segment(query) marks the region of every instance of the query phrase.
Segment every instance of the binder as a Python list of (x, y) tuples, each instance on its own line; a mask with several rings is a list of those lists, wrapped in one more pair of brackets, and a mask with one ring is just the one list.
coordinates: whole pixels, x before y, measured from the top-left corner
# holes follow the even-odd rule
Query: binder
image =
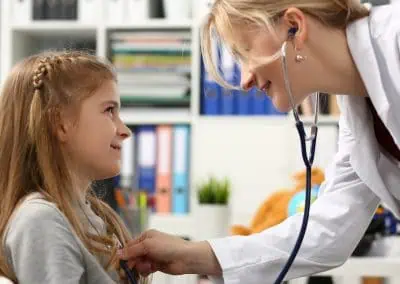
[(132, 133), (132, 135), (124, 140), (122, 144), (121, 155), (121, 171), (120, 175), (121, 181), (120, 180), (121, 187), (126, 188), (136, 189), (137, 185), (135, 181), (135, 166), (136, 162), (135, 155), (135, 142), (136, 137)]
[[(238, 115), (249, 115), (251, 112), (250, 98), (251, 96), (250, 90), (248, 91), (240, 91), (236, 92), (235, 97), (235, 106)], [(241, 76), (241, 72), (240, 68), (236, 63), (237, 68), (235, 68), (236, 76), (239, 80), (240, 81)]]
[(215, 0), (197, 0), (192, 3), (195, 4), (196, 4), (195, 9), (195, 18), (200, 19), (204, 18), (210, 11), (211, 8)]
[(267, 114), (270, 115), (287, 115), (287, 112), (282, 112), (277, 109), (276, 108), (273, 103), (270, 97), (266, 97), (267, 105)]
[(174, 125), (173, 142), (173, 174), (172, 209), (173, 213), (178, 214), (183, 214), (188, 213), (189, 207), (189, 157), (190, 151), (189, 147), (190, 139), (190, 133), (189, 126), (185, 125)]
[(252, 88), (249, 93), (250, 93), (251, 109), (251, 115), (264, 115), (268, 114), (268, 100), (267, 96), (264, 92), (259, 90), (256, 88)]
[(134, 23), (138, 21), (150, 19), (150, 0), (125, 0), (127, 1), (126, 14), (126, 23)]
[(125, 15), (125, 9), (124, 0), (106, 0), (106, 11), (105, 9), (106, 15), (106, 21), (110, 24), (120, 24), (124, 23)]
[[(202, 81), (201, 84), (202, 112), (202, 114), (209, 115), (220, 115), (220, 101), (222, 88), (219, 85), (210, 75), (205, 68), (203, 59), (201, 57), (201, 67), (202, 65), (201, 74)], [(220, 51), (217, 44), (213, 43), (213, 52), (214, 60), (219, 66), (220, 58)]]
[[(236, 65), (233, 57), (225, 46), (222, 46), (221, 57), (221, 67), (223, 78), (230, 84), (235, 86), (239, 83), (237, 79)], [(236, 90), (221, 88), (221, 114), (226, 115), (230, 115), (234, 114), (235, 110), (234, 105), (234, 99), (235, 95), (238, 91)]]
[(189, 19), (191, 18), (192, 3), (191, 2), (193, 1), (183, 0), (163, 0), (163, 11), (164, 17), (168, 20), (172, 20), (177, 21)]
[(139, 126), (136, 128), (136, 132), (138, 147), (138, 153), (137, 151), (138, 159), (138, 189), (147, 193), (151, 198), (154, 197), (155, 189), (155, 179), (156, 149), (156, 136), (155, 127), (151, 125), (147, 125), (143, 126)]
[(78, 4), (78, 18), (81, 23), (90, 24), (96, 24), (99, 20), (99, 15), (102, 13), (96, 13), (92, 12), (95, 11), (99, 9), (98, 7), (103, 3), (101, 0), (77, 0)]
[(15, 23), (21, 24), (30, 22), (34, 15), (36, 15), (35, 13), (35, 9), (37, 10), (36, 12), (38, 17), (42, 16), (41, 15), (41, 10), (43, 7), (43, 1), (45, 0), (8, 0), (6, 1), (11, 1), (12, 5), (11, 10), (12, 8), (12, 18), (14, 19)]
[(51, 19), (60, 19), (61, 15), (61, 4), (62, 4), (60, 0), (45, 0), (44, 15), (44, 19), (48, 20)]
[(157, 157), (156, 180), (156, 195), (155, 199), (156, 207), (156, 211), (159, 213), (170, 213), (171, 211), (172, 170), (172, 126), (168, 125), (161, 125), (157, 127)]
[(76, 20), (77, 18), (77, 1), (79, 0), (61, 0), (61, 9), (60, 18), (66, 20)]

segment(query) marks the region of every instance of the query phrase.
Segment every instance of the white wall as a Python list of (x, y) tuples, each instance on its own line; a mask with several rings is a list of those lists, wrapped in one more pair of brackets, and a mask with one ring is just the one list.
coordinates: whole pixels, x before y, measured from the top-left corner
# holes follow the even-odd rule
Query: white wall
[[(299, 150), (299, 140), (296, 129), (291, 119), (279, 117), (275, 118), (265, 118), (253, 117), (230, 119), (218, 118), (199, 118), (197, 123), (193, 125), (193, 170), (193, 182), (199, 181), (211, 174), (221, 177), (228, 176), (231, 180), (233, 185), (231, 201), (231, 223), (238, 224), (248, 224), (260, 204), (273, 192), (283, 188), (293, 186), (291, 176), (295, 171), (304, 169)], [(336, 126), (321, 126), (320, 128), (315, 165), (326, 167), (336, 148)], [(196, 189), (194, 183), (192, 190)]]

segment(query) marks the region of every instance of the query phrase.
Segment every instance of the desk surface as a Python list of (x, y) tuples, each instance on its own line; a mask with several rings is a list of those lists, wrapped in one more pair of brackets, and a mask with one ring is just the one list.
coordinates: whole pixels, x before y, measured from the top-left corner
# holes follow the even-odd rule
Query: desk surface
[(342, 276), (374, 276), (389, 277), (400, 276), (400, 257), (352, 257), (348, 260), (341, 266), (325, 272), (319, 273), (319, 275)]

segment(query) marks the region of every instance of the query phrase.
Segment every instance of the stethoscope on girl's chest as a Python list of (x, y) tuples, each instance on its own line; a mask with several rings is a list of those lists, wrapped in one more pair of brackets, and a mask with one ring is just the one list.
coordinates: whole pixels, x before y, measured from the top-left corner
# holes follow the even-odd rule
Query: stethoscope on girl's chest
[[(304, 213), (301, 227), (295, 245), (285, 265), (282, 269), (275, 281), (274, 284), (279, 284), (283, 282), (285, 277), (294, 261), (302, 243), (307, 227), (311, 202), (311, 171), (315, 153), (318, 128), (317, 123), (318, 123), (319, 101), (319, 93), (316, 93), (314, 121), (311, 127), (311, 133), (309, 137), (306, 135), (303, 123), (300, 119), (298, 114), (292, 93), (288, 76), (287, 59), (287, 53), (286, 53), (288, 41), (285, 41), (281, 48), (282, 65), (285, 87), (292, 109), (295, 120), (296, 127), (299, 135), (301, 147), (301, 152), (303, 161), (306, 168), (306, 193)], [(288, 40), (293, 39), (297, 31), (296, 27), (288, 30)], [(311, 143), (309, 153), (307, 153), (307, 142)]]

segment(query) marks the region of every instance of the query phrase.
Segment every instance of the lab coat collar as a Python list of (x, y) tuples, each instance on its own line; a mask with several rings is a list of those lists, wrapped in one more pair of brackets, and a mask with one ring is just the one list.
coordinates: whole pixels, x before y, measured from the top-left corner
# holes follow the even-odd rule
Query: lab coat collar
[(351, 54), (366, 88), (370, 98), (378, 114), (386, 125), (387, 119), (386, 114), (389, 106), (381, 76), (379, 67), (372, 38), (371, 29), (373, 28), (371, 25), (371, 16), (369, 16), (354, 22), (348, 26), (347, 31), (348, 46)]

